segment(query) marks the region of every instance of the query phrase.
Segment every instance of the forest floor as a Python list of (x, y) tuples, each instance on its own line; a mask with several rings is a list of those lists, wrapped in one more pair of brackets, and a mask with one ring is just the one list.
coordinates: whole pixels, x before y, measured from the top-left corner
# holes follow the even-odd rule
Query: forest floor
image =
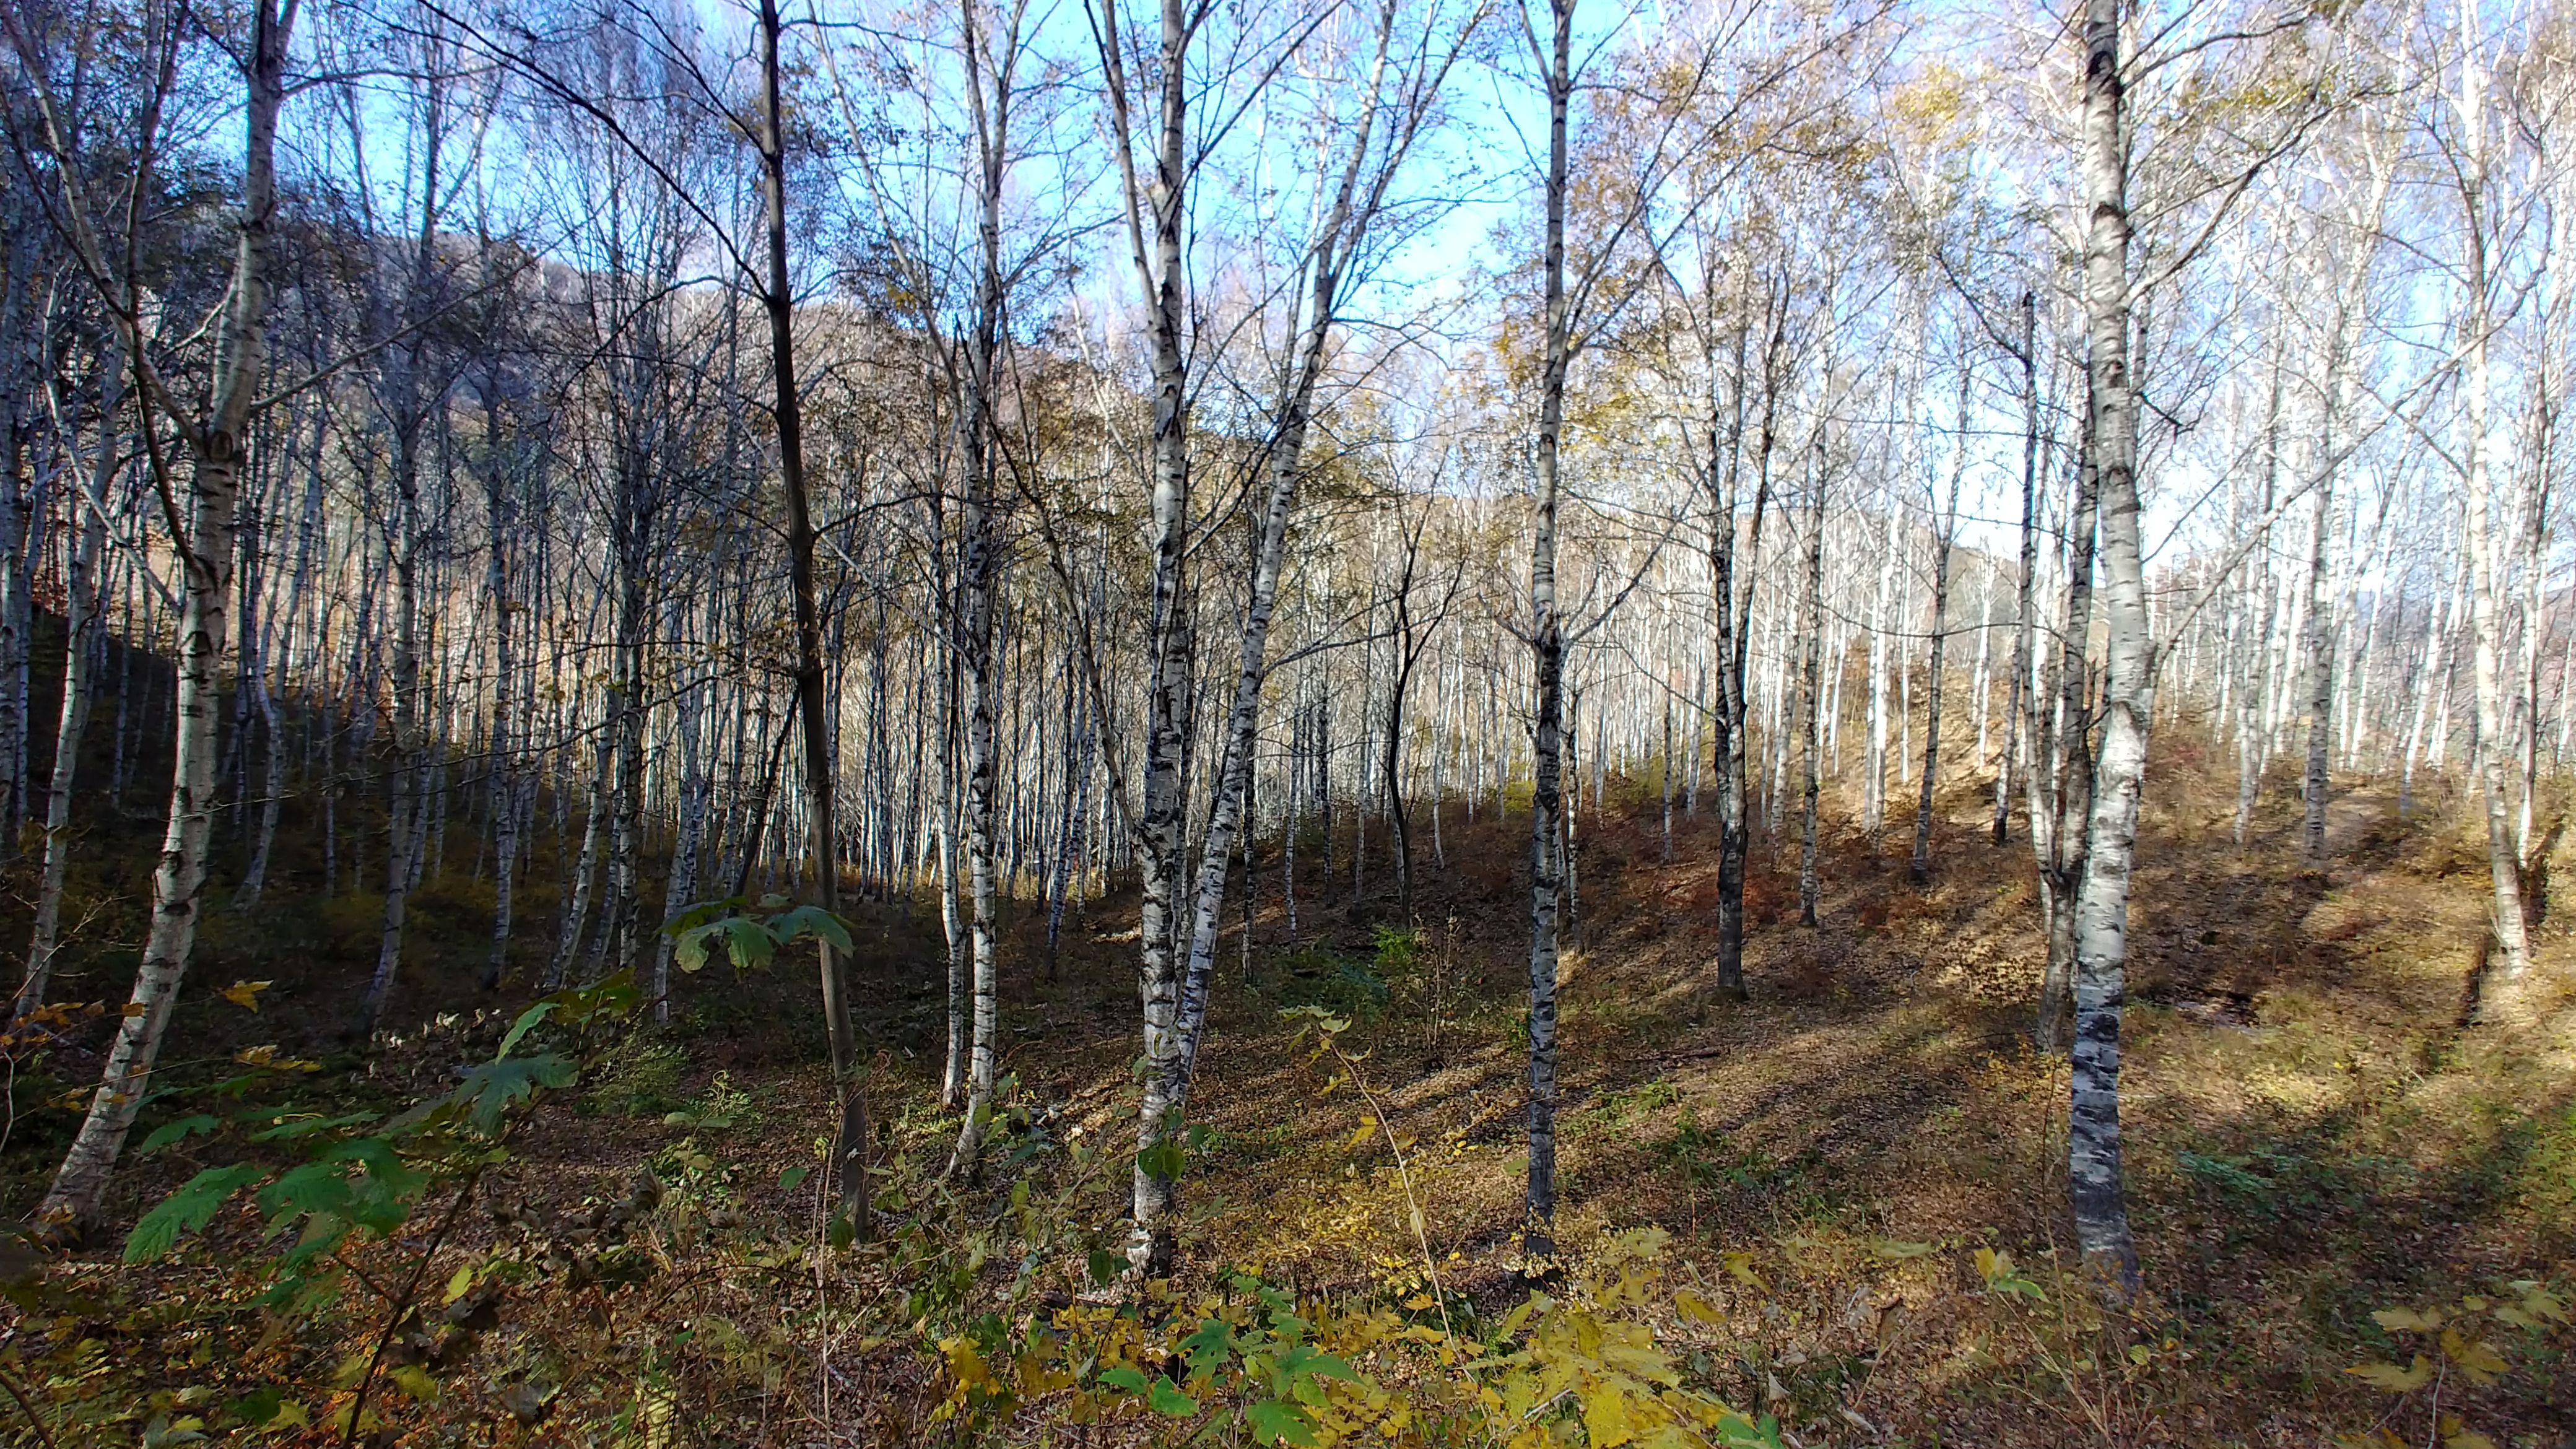
[[(2148, 1293), (2134, 1319), (2106, 1325), (2068, 1274), (2062, 1062), (2025, 1046), (2041, 953), (2027, 841), (1992, 844), (1973, 790), (1946, 801), (1928, 889), (1907, 883), (1910, 810), (1866, 836), (1828, 810), (1819, 926), (1796, 923), (1796, 849), (1754, 851), (1744, 1003), (1713, 994), (1714, 823), (1674, 811), (1669, 863), (1652, 789), (1622, 788), (1578, 817), (1579, 916), (1563, 968), (1559, 1243), (1577, 1263), (1639, 1226), (1668, 1233), (1661, 1261), (1723, 1319), (1693, 1327), (1692, 1373), (1810, 1445), (2320, 1445), (2333, 1442), (2576, 1445), (2576, 1369), (2564, 1333), (2493, 1328), (2502, 1370), (2461, 1375), (2449, 1350), (2372, 1313), (2441, 1307), (2466, 1326), (2534, 1281), (2576, 1286), (2576, 920), (2541, 918), (2530, 1010), (2510, 1024), (2463, 1024), (2486, 898), (2483, 836), (2439, 788), (2405, 821), (2380, 783), (2342, 782), (2323, 870), (2299, 862), (2294, 791), (2267, 792), (2245, 845), (2229, 840), (2233, 786), (2179, 730), (2159, 750), (2135, 886), (2122, 1096), (2129, 1203)], [(1310, 837), (1292, 934), (1267, 849), (1249, 952), (1229, 934), (1195, 1099), (1179, 1280), (1209, 1284), (1244, 1266), (1320, 1300), (1419, 1304), (1428, 1285), (1488, 1313), (1510, 1304), (1523, 1179), (1525, 823), (1451, 805), (1416, 827), (1415, 935), (1403, 940), (1381, 824), (1356, 888), (1344, 815), (1327, 884)], [(482, 1190), (499, 1220), (589, 1214), (628, 1196), (639, 1167), (709, 1185), (725, 1206), (706, 1220), (738, 1242), (795, 1242), (818, 1229), (815, 1186), (796, 1187), (830, 1121), (812, 983), (785, 958), (764, 976), (686, 979), (672, 1025), (637, 1037), (563, 1109), (539, 1114)], [(341, 1040), (372, 897), (288, 903), (213, 934), (177, 1026), (179, 1063), (220, 1062), (256, 1041), (328, 1061), (316, 1089), (361, 1103), (437, 1089), (496, 1035), (503, 1005), (475, 996), (478, 884), (444, 877), (414, 902), (423, 944), (401, 1011), (421, 1025), (363, 1057)], [(1014, 920), (1003, 950), (1003, 1071), (1053, 1141), (1132, 1141), (1136, 926), (1131, 894), (1078, 910), (1050, 971), (1038, 912)], [(932, 1181), (956, 1127), (936, 1102), (944, 990), (936, 912), (864, 908), (858, 969), (890, 1175)], [(103, 1377), (145, 1412), (265, 1321), (223, 1282), (259, 1240), (248, 1213), (146, 1277), (110, 1266), (116, 1233), (60, 1274), (204, 1311), (86, 1323), (116, 1347)], [(512, 1431), (499, 1378), (386, 1443), (620, 1443), (636, 1420)], [(881, 1340), (819, 1347), (820, 1377), (870, 1400), (871, 1443), (914, 1443), (939, 1387), (916, 1372), (847, 1376)], [(73, 1115), (33, 1106), (85, 1069), (76, 1057), (20, 1087), (0, 1187), (26, 1211)], [(1084, 1248), (1117, 1244), (1124, 1170), (1058, 1178), (1071, 1285)], [(1338, 1088), (1282, 1010), (1315, 1004), (1344, 1015), (1360, 1093)], [(201, 1164), (182, 1149), (131, 1164), (112, 1198), (123, 1223)], [(2438, 1378), (2401, 1396), (2345, 1371), (2426, 1352)], [(782, 1443), (718, 1417), (636, 1442)], [(1042, 1401), (996, 1431), (1009, 1442), (1052, 1441)], [(274, 980), (253, 1014), (216, 995), (234, 978)], [(502, 1237), (476, 1218), (457, 1249)]]

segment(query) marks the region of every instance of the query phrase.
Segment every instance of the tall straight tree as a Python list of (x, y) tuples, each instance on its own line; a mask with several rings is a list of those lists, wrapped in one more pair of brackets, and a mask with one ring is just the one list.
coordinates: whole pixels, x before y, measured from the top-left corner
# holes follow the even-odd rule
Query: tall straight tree
[(1126, 51), (1119, 22), (1121, 0), (1101, 0), (1093, 13), (1105, 76), (1124, 201), (1122, 215), (1132, 267), (1147, 308), (1151, 375), (1150, 596), (1147, 612), (1142, 797), (1134, 835), (1143, 888), (1140, 915), (1140, 989), (1144, 1058), (1128, 1258), (1132, 1272), (1151, 1278), (1169, 1274), (1174, 1244), (1170, 1215), (1177, 1202), (1182, 1072), (1181, 878), (1186, 867), (1186, 779), (1192, 629), (1185, 571), (1191, 525), (1183, 250), (1193, 158), (1188, 148), (1189, 52), (1210, 8), (1183, 0), (1161, 0), (1153, 74), (1156, 107), (1150, 180), (1138, 166)]
[(989, 12), (979, 0), (964, 0), (959, 9), (958, 56), (968, 100), (975, 220), (970, 307), (960, 342), (957, 457), (963, 476), (958, 602), (954, 615), (964, 714), (964, 830), (970, 903), (972, 1031), (964, 1120), (954, 1155), (971, 1172), (974, 1167), (995, 1081), (998, 992), (995, 812), (995, 596), (1001, 573), (1002, 541), (997, 530), (995, 386), (1005, 284), (1001, 239), (1003, 193), (1011, 171), (1011, 133), (1026, 0), (1011, 0), (1007, 8)]
[[(764, 269), (758, 291), (768, 323), (772, 368), (772, 412), (787, 512), (791, 594), (796, 644), (796, 682), (809, 836), (808, 851), (818, 905), (836, 915), (841, 906), (836, 782), (815, 564), (818, 544), (808, 485), (794, 331), (795, 294), (788, 252), (788, 164), (781, 52), (783, 25), (776, 0), (758, 0), (760, 83), (756, 138), (762, 186)], [(860, 1238), (867, 1234), (869, 1210), (866, 1161), (867, 1119), (845, 959), (832, 942), (817, 935), (818, 968), (831, 1054), (836, 1113), (832, 1158), (840, 1213)]]
[[(1439, 6), (1409, 15), (1396, 0), (1381, 0), (1370, 32), (1355, 114), (1347, 120), (1321, 221), (1305, 241), (1291, 315), (1293, 345), (1280, 374), (1261, 466), (1250, 588), (1242, 617), (1234, 692), (1224, 726), (1194, 901), (1181, 1011), (1181, 1096), (1185, 1098), (1204, 1025), (1230, 857), (1248, 809), (1260, 696), (1270, 671), (1267, 644), (1277, 604), (1289, 523), (1319, 396), (1357, 267), (1365, 261), (1394, 184), (1440, 97), (1448, 72), (1485, 17), (1481, 7), (1445, 28)], [(1394, 51), (1406, 23), (1421, 24), (1411, 50)], [(1399, 866), (1409, 884), (1409, 864)]]
[[(174, 534), (169, 542), (181, 572), (172, 787), (165, 835), (154, 877), (150, 922), (133, 991), (106, 1058), (101, 1084), (36, 1216), (49, 1232), (76, 1238), (94, 1215), (147, 1088), (196, 939), (214, 811), (221, 683), (234, 593), (235, 505), (247, 439), (265, 373), (272, 237), (278, 201), (275, 150), (279, 117), (288, 93), (287, 56), (299, 0), (255, 0), (233, 56), (243, 85), (243, 150), (230, 279), (212, 322), (214, 356), (202, 399), (192, 399), (154, 363), (145, 321), (145, 281), (131, 269), (140, 201), (128, 202), (119, 251), (108, 249), (111, 212), (96, 205), (83, 179), (82, 158), (53, 94), (50, 37), (32, 33), (30, 13), (13, 6), (0, 13), (37, 115), (62, 203), (56, 214), (70, 248), (99, 298), (138, 378), (142, 402), (176, 434), (189, 464), (183, 500), (149, 425), (143, 430)], [(156, 162), (178, 63), (178, 20), (158, 9), (147, 12), (157, 72), (130, 139), (133, 195), (139, 199)]]
[(1558, 916), (1564, 888), (1562, 771), (1566, 717), (1565, 681), (1566, 635), (1557, 593), (1560, 476), (1567, 377), (1573, 346), (1566, 272), (1566, 231), (1569, 194), (1568, 113), (1574, 87), (1572, 52), (1577, 0), (1549, 0), (1550, 31), (1542, 37), (1523, 12), (1525, 33), (1544, 78), (1548, 111), (1548, 156), (1543, 198), (1542, 327), (1536, 426), (1532, 442), (1536, 476), (1528, 586), (1529, 637), (1534, 682), (1530, 926), (1528, 965), (1527, 1174), (1523, 1208), (1523, 1250), (1532, 1261), (1543, 1262), (1552, 1255), (1556, 1184)]

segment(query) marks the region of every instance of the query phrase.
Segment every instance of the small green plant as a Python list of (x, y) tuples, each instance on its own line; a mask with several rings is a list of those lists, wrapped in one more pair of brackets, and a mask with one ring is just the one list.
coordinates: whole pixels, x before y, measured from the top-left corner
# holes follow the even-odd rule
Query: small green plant
[(627, 1117), (649, 1119), (677, 1115), (684, 1104), (681, 1085), (688, 1072), (687, 1054), (678, 1044), (666, 1041), (639, 1040), (604, 1064), (580, 1106), (586, 1112), (608, 1112)]
[(674, 939), (674, 961), (683, 971), (695, 972), (707, 965), (714, 951), (721, 949), (739, 972), (764, 968), (781, 948), (803, 939), (819, 939), (845, 954), (854, 950), (848, 922), (817, 906), (791, 906), (785, 896), (770, 894), (757, 898), (731, 897), (692, 906), (663, 929)]
[[(239, 1194), (248, 1193), (277, 1252), (260, 1268), (271, 1284), (259, 1303), (290, 1322), (326, 1313), (358, 1281), (384, 1303), (380, 1327), (350, 1340), (352, 1350), (332, 1376), (320, 1419), (347, 1440), (373, 1432), (381, 1417), (369, 1406), (380, 1383), (424, 1404), (438, 1396), (436, 1365), (453, 1361), (482, 1326), (471, 1314), (427, 1316), (430, 1270), (489, 1170), (510, 1160), (509, 1141), (543, 1092), (568, 1086), (608, 1049), (607, 1029), (632, 1018), (639, 999), (631, 973), (622, 972), (594, 986), (559, 992), (522, 1010), (490, 1059), (463, 1070), (455, 1087), (389, 1119), (371, 1111), (325, 1114), (289, 1100), (245, 1107), (244, 1102), (308, 1066), (269, 1051), (243, 1054), (254, 1070), (202, 1090), (203, 1105), (218, 1108), (166, 1124), (144, 1139), (141, 1154), (233, 1138), (251, 1156), (203, 1169), (137, 1220), (124, 1245), (125, 1262), (142, 1264), (172, 1253), (184, 1236), (203, 1231)], [(413, 1225), (416, 1212), (443, 1194), (447, 1204), (391, 1279), (362, 1273), (344, 1249), (362, 1240), (389, 1244)], [(310, 1410), (281, 1384), (250, 1399), (232, 1416), (251, 1426), (316, 1422)], [(470, 1262), (449, 1279), (443, 1305), (451, 1307), (474, 1291), (479, 1277)], [(521, 1053), (543, 1039), (549, 1049)]]
[(1374, 928), (1373, 942), (1376, 974), (1388, 980), (1402, 979), (1410, 973), (1420, 958), (1424, 944), (1423, 934), (1417, 929), (1382, 924)]

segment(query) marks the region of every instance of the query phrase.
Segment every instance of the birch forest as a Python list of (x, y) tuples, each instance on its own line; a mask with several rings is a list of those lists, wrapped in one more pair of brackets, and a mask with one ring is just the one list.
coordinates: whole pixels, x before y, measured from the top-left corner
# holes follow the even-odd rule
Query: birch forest
[(33, 1446), (1856, 1446), (2566, 1446), (2576, 1432), (2576, 932), (2550, 908), (2576, 795), (2576, 445), (2557, 430), (2576, 388), (2576, 11), (2542, 0), (315, 0), (0, 0), (0, 951), (21, 962), (0, 1045), (0, 1441)]

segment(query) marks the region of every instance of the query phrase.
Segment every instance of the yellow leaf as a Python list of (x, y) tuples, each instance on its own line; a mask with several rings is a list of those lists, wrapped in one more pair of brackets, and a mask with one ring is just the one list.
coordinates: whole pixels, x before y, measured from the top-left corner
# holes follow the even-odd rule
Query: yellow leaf
[(147, 1014), (148, 1009), (143, 1003), (129, 1002), (121, 1010), (121, 1016), (128, 1019), (139, 1018)]
[(989, 1385), (999, 1387), (970, 1340), (961, 1336), (941, 1339), (938, 1346), (952, 1373), (962, 1387), (970, 1389)]
[(274, 982), (267, 980), (238, 980), (231, 985), (223, 988), (218, 992), (224, 999), (255, 1013), (258, 1009), (257, 997), (259, 993), (271, 987)]
[(436, 1381), (422, 1365), (408, 1364), (393, 1368), (387, 1376), (415, 1400), (423, 1402), (433, 1401), (438, 1393)]
[(470, 1264), (459, 1266), (446, 1285), (443, 1302), (453, 1303), (471, 1289), (474, 1278), (474, 1270)]
[(2443, 1441), (2444, 1449), (2498, 1449), (2490, 1438), (2474, 1431), (2465, 1431), (2449, 1436)]
[(1625, 1397), (1616, 1386), (1597, 1382), (1582, 1398), (1586, 1431), (1593, 1449), (1612, 1449), (1635, 1438)]
[(2430, 1380), (2433, 1366), (2423, 1354), (2414, 1355), (2412, 1365), (2402, 1369), (2392, 1364), (2376, 1362), (2348, 1367), (2345, 1372), (2385, 1390), (2402, 1393), (2418, 1388)]
[(320, 1062), (311, 1060), (280, 1056), (275, 1044), (262, 1044), (236, 1052), (233, 1059), (244, 1064), (277, 1070), (311, 1072), (320, 1070)]
[(2483, 1386), (2508, 1370), (2508, 1363), (2481, 1339), (2455, 1343), (2455, 1336), (2446, 1332), (2444, 1347), (2447, 1354), (2475, 1384)]
[(1879, 1239), (1872, 1244), (1873, 1252), (1882, 1259), (1895, 1260), (1909, 1259), (1926, 1255), (1934, 1251), (1935, 1245), (1930, 1243), (1888, 1239)]
[(1759, 1290), (1767, 1286), (1763, 1279), (1751, 1269), (1752, 1254), (1742, 1251), (1721, 1253), (1721, 1260), (1728, 1274), (1744, 1285)]
[(1675, 1293), (1676, 1309), (1685, 1321), (1708, 1325), (1718, 1325), (1724, 1323), (1724, 1316), (1706, 1297), (1692, 1289), (1684, 1288)]
[(2371, 1316), (2384, 1329), (2390, 1331), (2429, 1331), (2439, 1328), (2443, 1321), (2443, 1313), (2437, 1308), (2420, 1311), (2403, 1307), (2376, 1310)]

